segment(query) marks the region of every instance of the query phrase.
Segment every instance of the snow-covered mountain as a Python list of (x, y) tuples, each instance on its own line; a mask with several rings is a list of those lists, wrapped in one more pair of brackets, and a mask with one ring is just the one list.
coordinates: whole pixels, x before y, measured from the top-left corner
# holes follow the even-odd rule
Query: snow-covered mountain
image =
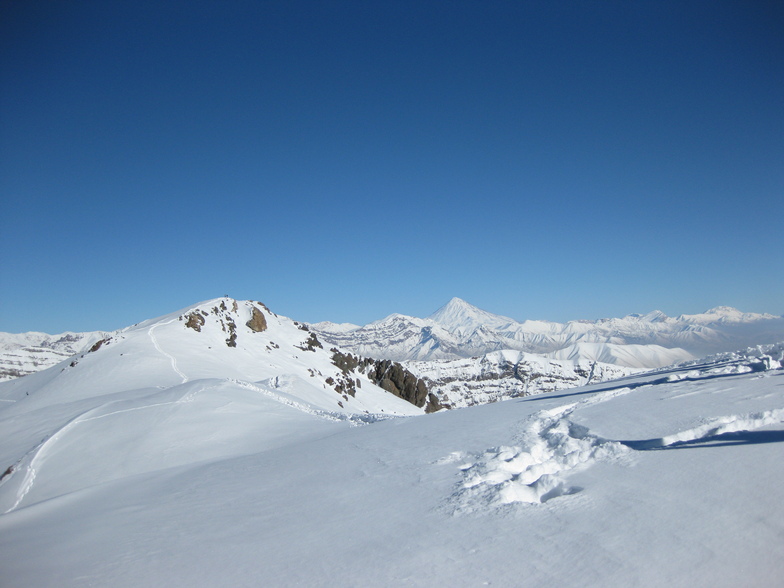
[(69, 332), (53, 335), (36, 332), (30, 332), (18, 334), (4, 333), (0, 332), (0, 382), (23, 376), (52, 366), (73, 355), (83, 352), (99, 340), (107, 336), (105, 332), (95, 332), (77, 333)]
[(674, 362), (754, 344), (769, 343), (784, 339), (784, 318), (768, 314), (744, 313), (729, 307), (718, 307), (697, 315), (682, 315), (674, 319), (657, 310), (644, 315), (633, 314), (622, 318), (601, 319), (594, 321), (580, 320), (563, 323), (528, 320), (520, 322), (479, 309), (458, 298), (454, 299), (425, 319), (396, 314), (362, 327), (321, 323), (312, 325), (319, 336), (330, 343), (363, 355), (393, 359), (399, 361), (467, 358), (501, 350), (514, 350), (545, 355), (556, 359), (596, 360), (626, 367), (657, 368)]
[(170, 390), (177, 386), (218, 379), (244, 386), (260, 386), (264, 393), (275, 394), (309, 406), (316, 411), (325, 411), (353, 418), (377, 413), (414, 414), (422, 410), (379, 388), (372, 379), (380, 380), (383, 374), (375, 374), (377, 363), (347, 364), (346, 359), (351, 356), (324, 347), (313, 332), (305, 325), (271, 312), (261, 303), (220, 298), (198, 304), (163, 317), (146, 321), (111, 334), (93, 343), (91, 347), (52, 368), (5, 383), (5, 390), (15, 402), (15, 407), (31, 407), (49, 404), (52, 398), (57, 398), (58, 403), (79, 401), (108, 393), (137, 395), (140, 390)]
[[(0, 563), (3, 586), (184, 586), (619, 586), (775, 586), (784, 574), (784, 461), (780, 460), (784, 431), (784, 346), (757, 349), (611, 382), (430, 415), (379, 388), (344, 353), (336, 358), (298, 325), (255, 304), (219, 299), (112, 334), (92, 351), (51, 369), (0, 384)], [(355, 396), (338, 394), (333, 384), (350, 376), (356, 384)]]
[(457, 408), (566, 389), (619, 378), (641, 371), (612, 364), (578, 359), (550, 359), (540, 355), (508, 350), (492, 352), (479, 357), (444, 360), (414, 361), (402, 362), (407, 369), (425, 382), (429, 391), (437, 396), (441, 405), (447, 408)]

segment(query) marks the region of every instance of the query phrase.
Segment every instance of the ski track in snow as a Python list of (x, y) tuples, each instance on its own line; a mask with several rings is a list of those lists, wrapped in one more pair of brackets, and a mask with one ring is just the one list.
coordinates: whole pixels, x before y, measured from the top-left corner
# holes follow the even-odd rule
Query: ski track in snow
[(156, 407), (186, 403), (193, 401), (200, 389), (193, 389), (177, 400), (173, 401), (156, 403), (140, 406), (117, 410), (107, 413), (94, 416), (88, 416), (122, 400), (106, 403), (88, 410), (75, 417), (51, 434), (46, 437), (13, 465), (9, 474), (0, 479), (0, 488), (7, 483), (21, 470), (25, 471), (24, 477), (17, 492), (17, 497), (13, 505), (2, 514), (6, 514), (18, 508), (25, 497), (33, 487), (37, 474), (46, 456), (50, 451), (52, 446), (69, 431), (81, 423), (92, 421), (123, 413), (143, 410)]
[[(18, 475), (24, 472), (24, 476), (16, 493), (16, 498), (12, 506), (2, 513), (7, 514), (17, 509), (33, 487), (38, 472), (53, 446), (65, 435), (79, 424), (120, 414), (163, 406), (190, 403), (202, 389), (194, 388), (178, 399), (173, 401), (155, 403), (116, 410), (96, 415), (109, 406), (124, 400), (113, 401), (93, 408), (78, 415), (46, 437), (13, 465), (9, 474), (4, 476), (0, 482), (0, 489)], [(398, 417), (374, 413), (360, 414), (346, 414), (319, 409), (283, 396), (266, 387), (259, 386), (245, 381), (234, 379), (227, 379), (226, 381), (245, 389), (260, 393), (280, 403), (320, 418), (338, 422), (347, 420), (353, 427)], [(182, 375), (177, 369), (175, 360), (159, 348), (152, 332), (152, 327), (149, 332), (150, 337), (158, 350), (171, 359), (175, 371)]]
[(18, 491), (16, 500), (12, 506), (3, 512), (6, 514), (16, 509), (32, 488), (36, 477), (40, 462), (44, 459), (45, 455), (50, 447), (69, 430), (74, 427), (88, 415), (98, 409), (93, 408), (75, 417), (49, 436), (45, 438), (36, 446), (26, 454), (14, 465), (10, 475), (5, 478), (0, 486), (7, 484), (22, 467), (24, 467), (25, 474)]
[[(276, 393), (268, 387), (264, 387), (245, 381), (234, 379), (229, 379), (228, 381), (240, 387), (260, 393), (280, 403), (320, 418), (333, 421), (347, 421), (353, 426), (358, 426), (388, 419), (399, 418), (395, 416), (374, 413), (358, 414), (348, 414), (318, 409), (306, 404), (299, 402)], [(272, 380), (277, 381), (277, 377)]]
[(553, 498), (578, 493), (583, 488), (567, 486), (563, 478), (570, 473), (587, 467), (599, 461), (620, 461), (630, 456), (633, 450), (664, 449), (728, 433), (751, 430), (770, 425), (784, 423), (784, 408), (743, 415), (732, 415), (712, 419), (706, 424), (657, 439), (638, 442), (609, 440), (591, 434), (586, 427), (571, 422), (567, 417), (577, 410), (630, 393), (634, 388), (622, 388), (596, 394), (584, 400), (536, 412), (525, 420), (518, 435), (519, 445), (493, 447), (480, 454), (468, 454), (458, 451), (436, 462), (440, 464), (457, 463), (463, 479), (459, 486), (449, 499), (449, 509), (454, 516), (489, 509), (512, 503), (542, 504)]
[(158, 327), (174, 322), (178, 319), (172, 319), (164, 323), (158, 323), (150, 327), (148, 331), (148, 335), (152, 342), (156, 350), (165, 356), (170, 360), (173, 370), (182, 378), (182, 383), (186, 383), (188, 379), (186, 375), (178, 369), (176, 358), (162, 349), (159, 344), (154, 334), (154, 330)]

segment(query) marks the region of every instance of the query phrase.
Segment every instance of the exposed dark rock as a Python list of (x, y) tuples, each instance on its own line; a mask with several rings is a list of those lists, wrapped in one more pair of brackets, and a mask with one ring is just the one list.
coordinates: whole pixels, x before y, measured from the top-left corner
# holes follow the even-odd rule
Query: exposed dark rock
[[(426, 412), (434, 412), (442, 407), (435, 395), (430, 394), (426, 382), (416, 377), (399, 363), (388, 360), (377, 360), (355, 356), (349, 353), (345, 353), (336, 348), (332, 348), (332, 362), (346, 376), (358, 370), (364, 373), (377, 385), (383, 389), (421, 408), (427, 403)], [(353, 380), (347, 377), (344, 386), (349, 389), (354, 390), (361, 385), (359, 379)]]
[(227, 346), (236, 348), (236, 342), (237, 336), (235, 323), (229, 319), (227, 322), (228, 331), (230, 335), (228, 339), (226, 339)]
[(332, 348), (331, 351), (333, 352), (332, 359), (332, 363), (337, 367), (345, 374), (354, 371), (360, 364), (360, 358), (351, 354), (343, 353), (336, 348)]
[(205, 320), (203, 315), (197, 312), (193, 312), (187, 315), (187, 320), (185, 326), (199, 332), (201, 331), (201, 327), (205, 324)]
[(98, 350), (107, 341), (106, 339), (102, 339), (98, 341), (89, 349), (89, 352), (94, 352)]
[(314, 333), (310, 333), (309, 338), (304, 342), (302, 346), (297, 346), (297, 348), (306, 351), (311, 351), (315, 352), (315, 348), (323, 348), (322, 345)]
[(266, 320), (263, 313), (256, 308), (257, 307), (252, 307), (252, 315), (250, 320), (246, 324), (252, 331), (257, 332), (262, 332), (267, 329), (267, 325)]
[[(411, 403), (418, 407), (424, 407), (429, 395), (428, 387), (424, 380), (419, 379), (400, 364), (389, 360), (370, 360), (369, 369), (367, 373), (369, 378), (382, 388)], [(436, 399), (431, 411), (438, 410), (439, 405)]]
[(428, 397), (428, 402), (425, 408), (425, 412), (429, 414), (430, 413), (435, 412), (444, 408), (435, 394), (429, 392)]
[(355, 381), (351, 378), (345, 375), (338, 375), (337, 380), (331, 377), (326, 378), (325, 382), (330, 386), (334, 388), (337, 393), (343, 396), (347, 400), (346, 394), (355, 397), (356, 389)]

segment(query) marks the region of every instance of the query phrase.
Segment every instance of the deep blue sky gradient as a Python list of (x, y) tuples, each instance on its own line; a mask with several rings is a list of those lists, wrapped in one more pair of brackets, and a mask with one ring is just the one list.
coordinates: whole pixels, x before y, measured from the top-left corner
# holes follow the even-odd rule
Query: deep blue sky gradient
[(115, 329), (219, 295), (260, 299), (277, 312), (300, 320), (366, 323), (395, 311), (424, 317), (454, 296), (508, 317), (559, 320), (615, 316), (658, 309), (677, 316), (725, 303), (749, 311), (784, 313), (784, 222), (784, 2), (749, 1), (547, 2), (504, 1), (135, 2), (0, 1), (0, 276), (0, 331)]

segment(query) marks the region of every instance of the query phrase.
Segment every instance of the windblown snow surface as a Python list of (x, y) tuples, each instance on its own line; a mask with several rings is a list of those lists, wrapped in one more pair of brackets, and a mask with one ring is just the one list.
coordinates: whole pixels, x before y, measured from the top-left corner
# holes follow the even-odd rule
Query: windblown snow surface
[[(215, 367), (186, 354), (204, 334), (187, 332), (175, 315), (140, 325), (63, 373), (56, 367), (0, 386), (0, 457), (6, 474), (0, 484), (0, 584), (10, 587), (129, 586), (774, 586), (784, 574), (784, 370), (780, 369), (784, 346), (759, 349), (597, 385), (428, 415), (369, 390), (354, 412), (331, 409), (335, 392), (290, 376), (271, 376), (276, 360), (294, 374), (304, 357), (322, 361), (316, 352), (291, 353), (284, 343), (299, 333), (269, 313), (270, 332), (239, 334), (239, 347), (258, 339), (282, 354), (243, 380), (241, 363), (229, 364), (230, 378), (207, 377)], [(119, 353), (132, 355), (135, 376), (120, 369)], [(222, 348), (218, 357), (226, 361), (242, 349)]]

